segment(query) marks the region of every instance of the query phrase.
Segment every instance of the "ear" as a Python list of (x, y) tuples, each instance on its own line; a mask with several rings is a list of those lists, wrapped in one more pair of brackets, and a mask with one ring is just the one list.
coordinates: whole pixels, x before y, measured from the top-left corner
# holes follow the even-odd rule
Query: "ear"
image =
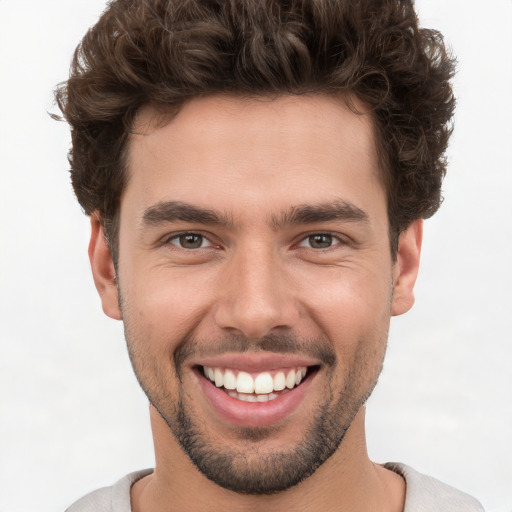
[(423, 231), (423, 220), (419, 219), (409, 225), (407, 229), (400, 234), (397, 257), (393, 273), (393, 280), (394, 286), (391, 312), (393, 316), (398, 316), (410, 310), (414, 303), (414, 295), (413, 291), (419, 269), (419, 265)]
[(118, 290), (115, 269), (110, 249), (106, 241), (101, 223), (97, 214), (91, 214), (91, 235), (88, 252), (95, 285), (101, 298), (103, 311), (108, 316), (114, 319), (121, 320), (122, 318), (118, 300)]

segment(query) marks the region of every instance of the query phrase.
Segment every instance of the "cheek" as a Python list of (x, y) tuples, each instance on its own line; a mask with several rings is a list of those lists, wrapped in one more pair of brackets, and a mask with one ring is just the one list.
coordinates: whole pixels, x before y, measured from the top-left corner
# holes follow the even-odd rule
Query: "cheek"
[(126, 341), (130, 358), (134, 371), (141, 386), (152, 403), (159, 404), (162, 390), (172, 394), (176, 393), (175, 383), (178, 377), (173, 360), (174, 352), (180, 341), (180, 337), (165, 314), (165, 308), (145, 307), (144, 301), (140, 302), (134, 299), (135, 294), (131, 294), (129, 300), (125, 300), (122, 310)]
[(344, 269), (332, 269), (328, 276), (318, 276), (311, 282), (315, 285), (307, 287), (307, 300), (306, 304), (310, 315), (326, 335), (337, 344), (339, 349), (343, 352), (352, 352), (361, 343), (381, 343), (382, 337), (386, 338), (390, 320), (391, 296), (391, 277), (385, 278), (388, 274), (363, 271), (348, 271)]
[(160, 351), (167, 350), (172, 351), (174, 347), (196, 327), (206, 314), (210, 302), (207, 283), (197, 275), (190, 279), (190, 272), (186, 274), (162, 268), (153, 270), (149, 272), (139, 272), (140, 277), (125, 281), (120, 277), (123, 302), (123, 319), (129, 323), (131, 330), (135, 330), (139, 335), (151, 341), (153, 348)]
[(390, 280), (367, 273), (362, 273), (355, 277), (330, 280), (330, 284), (326, 284), (322, 296), (315, 294), (311, 297), (311, 316), (332, 344), (337, 357), (337, 362), (332, 377), (334, 397), (344, 401), (348, 397), (357, 397), (361, 404), (374, 388), (381, 370), (386, 350), (390, 320), (391, 296)]

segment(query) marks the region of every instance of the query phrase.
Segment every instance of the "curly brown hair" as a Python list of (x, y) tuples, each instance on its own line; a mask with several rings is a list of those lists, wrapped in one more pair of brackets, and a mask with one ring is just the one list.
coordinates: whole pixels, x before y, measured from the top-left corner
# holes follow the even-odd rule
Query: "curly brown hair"
[(377, 146), (387, 193), (391, 246), (395, 254), (398, 234), (414, 220), (431, 216), (440, 206), (442, 181), (446, 171), (445, 151), (449, 138), (455, 101), (449, 81), (454, 74), (454, 60), (446, 49), (440, 32), (419, 27), (412, 0), (114, 0), (108, 6), (96, 25), (89, 30), (75, 51), (69, 80), (56, 89), (56, 100), (71, 128), (72, 146), (69, 155), (73, 187), (80, 203), (87, 214), (98, 212), (116, 262), (117, 258), (117, 218), (121, 194), (126, 183), (125, 162), (127, 139), (136, 114), (142, 105), (150, 103), (177, 110), (187, 100), (196, 96), (218, 93), (260, 95), (319, 93), (347, 93), (356, 97), (367, 107), (374, 119)]

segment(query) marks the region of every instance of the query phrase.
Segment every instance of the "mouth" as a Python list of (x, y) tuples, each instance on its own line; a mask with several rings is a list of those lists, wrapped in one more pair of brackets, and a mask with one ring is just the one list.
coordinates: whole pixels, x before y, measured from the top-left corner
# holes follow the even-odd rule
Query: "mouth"
[(290, 366), (268, 369), (261, 371), (245, 368), (216, 366), (212, 364), (195, 366), (194, 371), (208, 400), (217, 414), (223, 419), (240, 426), (265, 426), (281, 421), (293, 413), (301, 402), (319, 370), (320, 365), (298, 366)]
[(307, 366), (278, 370), (266, 371), (258, 373), (251, 373), (234, 369), (205, 366), (199, 368), (205, 377), (217, 387), (225, 392), (231, 397), (238, 400), (249, 402), (264, 402), (274, 400), (299, 386), (307, 376), (311, 377), (312, 373), (318, 369), (318, 366), (306, 367)]

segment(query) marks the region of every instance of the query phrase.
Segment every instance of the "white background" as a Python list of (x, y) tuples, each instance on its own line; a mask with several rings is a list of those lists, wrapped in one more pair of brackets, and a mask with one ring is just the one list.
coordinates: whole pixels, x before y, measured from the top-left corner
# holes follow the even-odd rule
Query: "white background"
[[(129, 471), (152, 466), (153, 458), (146, 401), (133, 376), (125, 350), (121, 325), (104, 317), (90, 275), (87, 258), (88, 222), (74, 199), (67, 174), (68, 128), (48, 118), (54, 85), (66, 77), (71, 53), (88, 26), (94, 23), (104, 6), (104, 0), (0, 0), (0, 243), (1, 259), (0, 272), (0, 512), (60, 511), (89, 490), (111, 484)], [(512, 0), (464, 1), (422, 0), (417, 3), (423, 25), (440, 29), (459, 59), (459, 72), (455, 83), (458, 102), (456, 129), (449, 153), (450, 166), (445, 185), (446, 200), (440, 212), (426, 224), (422, 267), (417, 288), (417, 304), (409, 314), (393, 320), (388, 357), (380, 383), (368, 406), (368, 432), (370, 455), (377, 461), (399, 460), (477, 496), (490, 512), (512, 512), (512, 337), (509, 330), (512, 313), (510, 254), (512, 250), (512, 105)]]

